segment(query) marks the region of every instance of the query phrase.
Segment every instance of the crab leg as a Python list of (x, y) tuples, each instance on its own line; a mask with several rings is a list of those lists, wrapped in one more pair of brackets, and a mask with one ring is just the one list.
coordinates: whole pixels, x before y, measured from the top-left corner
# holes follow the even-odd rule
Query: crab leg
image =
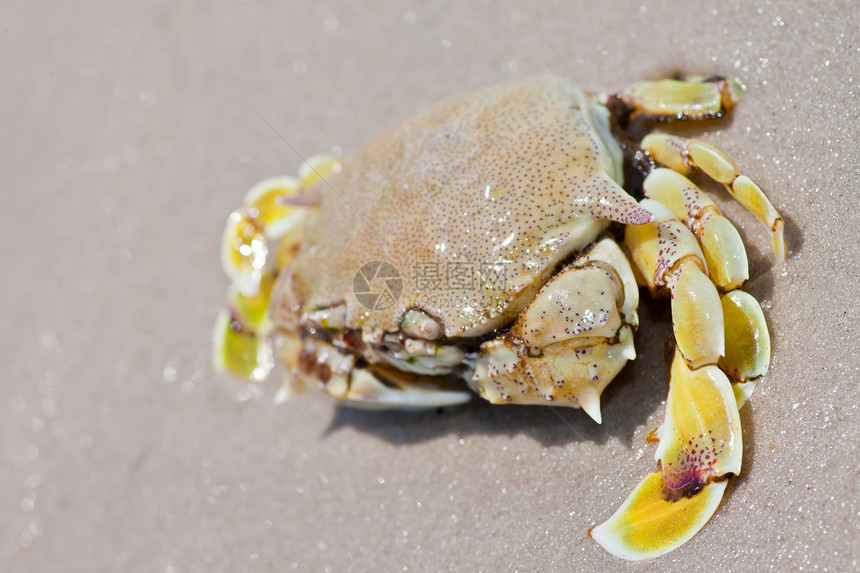
[(221, 256), (223, 269), (231, 280), (228, 296), (228, 309), (219, 314), (213, 334), (213, 357), (216, 370), (226, 370), (254, 381), (263, 381), (274, 366), (271, 339), (273, 326), (266, 313), (275, 277), (292, 259), (299, 243), (301, 227), (307, 213), (307, 207), (290, 204), (290, 199), (324, 175), (337, 168), (340, 160), (328, 155), (318, 155), (309, 159), (297, 178), (285, 176), (267, 179), (257, 184), (248, 191), (240, 208), (229, 216), (222, 238)]
[(719, 77), (703, 79), (694, 77), (683, 79), (671, 79), (636, 83), (624, 90), (619, 96), (621, 100), (636, 112), (660, 119), (700, 119), (720, 117), (729, 111), (741, 97), (742, 87), (735, 82)]
[(738, 406), (740, 409), (752, 393), (759, 378), (767, 372), (770, 361), (771, 350), (768, 330), (761, 307), (755, 299), (747, 293), (739, 290), (734, 290), (722, 296), (721, 303), (727, 335), (725, 353), (719, 360), (718, 365), (731, 379)]
[(684, 176), (669, 169), (659, 168), (650, 173), (643, 185), (646, 196), (657, 201), (667, 208), (695, 234), (701, 246), (712, 281), (724, 291), (732, 291), (722, 296), (721, 302), (727, 335), (725, 353), (719, 360), (719, 365), (733, 381), (733, 387), (738, 398), (738, 407), (742, 406), (755, 387), (755, 379), (766, 373), (770, 358), (770, 350), (766, 324), (760, 307), (753, 297), (740, 290), (730, 290), (739, 287), (748, 276), (747, 258), (743, 244), (736, 229), (720, 212), (718, 208), (697, 186)]
[(280, 403), (292, 394), (296, 386), (303, 387), (306, 380), (315, 380), (320, 382), (324, 391), (337, 400), (352, 407), (367, 409), (424, 409), (463, 404), (473, 398), (471, 393), (448, 387), (449, 378), (410, 373), (385, 365), (356, 366), (355, 356), (343, 351), (327, 341), (313, 337), (306, 337), (301, 348), (291, 347), (287, 355), (283, 355), (288, 372), (287, 380), (275, 400)]
[[(733, 387), (738, 398), (738, 407), (742, 406), (755, 387), (755, 380), (766, 372), (770, 359), (770, 350), (766, 324), (760, 307), (753, 297), (737, 289), (748, 276), (747, 258), (743, 244), (736, 229), (720, 212), (718, 208), (697, 186), (684, 176), (669, 169), (659, 168), (650, 173), (643, 185), (646, 196), (667, 208), (695, 234), (701, 246), (711, 280), (724, 291), (731, 291), (722, 296), (721, 303), (725, 324), (725, 355), (719, 359), (719, 365), (733, 381)], [(653, 233), (653, 228), (643, 227), (629, 230), (638, 235)], [(652, 291), (657, 288), (654, 284), (648, 283)], [(668, 216), (657, 206), (663, 217)]]
[(680, 352), (676, 351), (671, 370), (670, 390), (666, 406), (666, 417), (660, 432), (660, 442), (655, 456), (660, 464), (659, 469), (642, 480), (623, 504), (607, 521), (591, 530), (590, 535), (612, 554), (631, 560), (650, 559), (672, 551), (693, 537), (710, 518), (718, 507), (728, 479), (740, 472), (743, 447), (738, 410), (738, 395), (723, 372), (715, 366), (706, 366), (692, 371)]
[[(713, 179), (723, 184), (732, 195), (772, 231), (774, 252), (778, 262), (785, 259), (783, 236), (784, 221), (759, 187), (748, 177), (742, 175), (730, 157), (716, 147), (698, 140), (665, 134), (653, 133), (644, 137), (640, 145), (657, 161), (677, 172), (686, 175), (696, 167)], [(702, 78), (691, 77), (686, 79), (662, 80), (634, 84), (616, 96), (633, 112), (659, 119), (698, 119), (720, 117), (732, 109), (742, 95), (742, 88), (738, 83), (720, 77)]]
[(737, 288), (748, 278), (748, 265), (745, 249), (736, 228), (722, 214), (717, 206), (694, 184), (684, 176), (670, 169), (658, 167), (647, 177), (643, 184), (643, 189), (647, 197), (655, 200), (666, 207), (695, 234), (700, 244), (713, 281), (718, 286), (726, 290)]
[(649, 559), (666, 553), (685, 543), (708, 521), (718, 506), (726, 485), (726, 479), (740, 472), (742, 449), (740, 423), (736, 402), (729, 381), (719, 368), (710, 366), (690, 371), (680, 352), (676, 352), (671, 371), (670, 390), (666, 406), (666, 417), (657, 453), (662, 469), (646, 476), (611, 518), (590, 531), (590, 535), (612, 554), (631, 560)]
[[(644, 283), (654, 292), (669, 291), (672, 297), (673, 328), (677, 345), (670, 372), (670, 387), (664, 424), (658, 429), (659, 445), (655, 455), (660, 467), (645, 478), (613, 516), (589, 532), (610, 553), (631, 560), (649, 559), (667, 553), (690, 539), (711, 517), (724, 493), (726, 480), (740, 472), (742, 452), (741, 430), (738, 411), (769, 364), (770, 350), (766, 324), (758, 303), (750, 296), (736, 289), (720, 297), (707, 275), (718, 276), (727, 268), (724, 259), (743, 247), (730, 231), (720, 231), (731, 238), (707, 257), (700, 250), (692, 233), (674, 217), (673, 211), (693, 229), (701, 232), (720, 213), (689, 181), (666, 170), (657, 170), (645, 182), (646, 195), (661, 199), (662, 204), (648, 198), (639, 203), (655, 215), (653, 224), (627, 227), (625, 242)], [(725, 280), (724, 287), (729, 289), (738, 279)], [(708, 252), (707, 240), (701, 240)]]
[(655, 218), (652, 224), (626, 227), (625, 243), (630, 251), (635, 266), (652, 292), (670, 291), (674, 334), (681, 353), (693, 368), (715, 363), (724, 352), (725, 341), (721, 303), (716, 288), (706, 274), (708, 270), (703, 252), (691, 231), (675, 218), (669, 209), (654, 200), (645, 199), (639, 204), (653, 213)]
[(408, 373), (392, 368), (378, 368), (357, 368), (351, 371), (344, 384), (338, 388), (325, 388), (328, 393), (349, 406), (367, 409), (430, 409), (463, 404), (470, 401), (474, 395), (469, 392), (446, 388), (446, 380), (431, 376), (425, 376)]
[(785, 250), (783, 237), (784, 221), (763, 192), (750, 178), (740, 173), (736, 165), (724, 152), (713, 146), (699, 140), (664, 134), (652, 133), (643, 138), (641, 145), (655, 160), (682, 174), (687, 174), (697, 168), (716, 181), (723, 184), (732, 196), (750, 211), (771, 230), (776, 260), (780, 262), (785, 260)]

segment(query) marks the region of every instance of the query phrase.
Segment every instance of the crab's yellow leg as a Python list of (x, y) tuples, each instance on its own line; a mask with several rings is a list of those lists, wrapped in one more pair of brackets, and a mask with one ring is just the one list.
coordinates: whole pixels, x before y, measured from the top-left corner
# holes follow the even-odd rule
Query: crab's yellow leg
[[(645, 199), (640, 204), (654, 214), (654, 223), (627, 227), (625, 243), (644, 283), (654, 292), (669, 291), (672, 297), (673, 328), (677, 345), (670, 372), (670, 386), (665, 421), (658, 431), (659, 443), (656, 454), (660, 469), (644, 479), (614, 515), (589, 533), (612, 554), (631, 560), (649, 559), (667, 553), (688, 541), (712, 517), (724, 492), (727, 479), (741, 472), (742, 440), (738, 410), (753, 390), (756, 379), (766, 371), (770, 356), (769, 338), (761, 309), (752, 297), (737, 290), (721, 296), (709, 277), (743, 275), (747, 264), (736, 265), (725, 260), (740, 257), (735, 251), (744, 248), (731, 231), (720, 231), (731, 238), (707, 255), (710, 248), (703, 238), (704, 254), (692, 232), (681, 221), (697, 231), (708, 227), (707, 221), (721, 216), (716, 209), (691, 183), (666, 171), (645, 179), (646, 194), (661, 200)], [(732, 288), (737, 279), (720, 280), (723, 288)]]
[[(642, 139), (641, 147), (657, 161), (677, 172), (687, 175), (693, 168), (698, 168), (710, 177), (724, 185), (732, 195), (772, 231), (773, 245), (776, 259), (780, 262), (786, 257), (783, 236), (784, 221), (759, 187), (748, 177), (742, 175), (730, 157), (716, 147), (698, 140), (653, 132)], [(734, 81), (719, 77), (703, 78), (690, 78), (635, 83), (617, 96), (635, 113), (665, 119), (698, 119), (720, 117), (729, 112), (742, 95), (742, 87)]]
[(785, 249), (783, 235), (784, 221), (763, 192), (749, 177), (741, 174), (732, 160), (723, 152), (714, 146), (698, 140), (657, 133), (652, 133), (643, 138), (640, 146), (656, 160), (677, 172), (687, 174), (696, 167), (716, 181), (723, 184), (733, 197), (750, 211), (771, 230), (775, 258), (779, 263), (785, 260)]
[(670, 290), (675, 340), (682, 353), (693, 368), (715, 363), (724, 352), (725, 342), (722, 311), (719, 295), (714, 285), (708, 277), (708, 269), (704, 255), (694, 235), (684, 224), (677, 220), (667, 207), (651, 199), (645, 199), (639, 204), (653, 213), (655, 220), (650, 224), (626, 227), (625, 243), (630, 251), (634, 264), (653, 293)]
[(721, 77), (705, 78), (690, 77), (685, 79), (672, 79), (635, 83), (619, 94), (622, 100), (636, 112), (656, 118), (667, 119), (700, 119), (720, 117), (729, 111), (741, 97), (742, 89), (736, 82)]
[(589, 535), (613, 555), (630, 560), (644, 560), (660, 556), (685, 543), (706, 523), (718, 506), (726, 486), (726, 481), (712, 483), (698, 494), (687, 497), (681, 496), (677, 499), (664, 483), (662, 471), (658, 470), (645, 477), (611, 518), (602, 524), (589, 530)]
[(252, 330), (243, 328), (237, 317), (228, 310), (223, 310), (218, 316), (213, 332), (212, 351), (214, 367), (218, 370), (227, 370), (239, 376), (255, 382), (263, 381), (268, 375), (274, 365), (274, 360), (271, 345), (268, 340), (259, 336)]
[(644, 180), (643, 187), (646, 196), (657, 201), (666, 207), (695, 234), (701, 246), (713, 282), (722, 289), (730, 290), (739, 287), (749, 276), (746, 252), (739, 234), (734, 225), (725, 218), (717, 206), (694, 184), (684, 176), (670, 169), (658, 167)]
[(393, 368), (376, 367), (372, 368), (355, 368), (347, 375), (341, 378), (344, 383), (335, 387), (326, 386), (326, 392), (336, 398), (342, 403), (355, 408), (382, 410), (386, 409), (409, 410), (431, 409), (462, 404), (470, 401), (474, 395), (468, 392), (446, 387), (447, 380), (436, 377), (403, 372)]
[(770, 348), (766, 324), (760, 306), (752, 296), (735, 288), (739, 287), (748, 276), (747, 258), (743, 244), (736, 229), (720, 212), (718, 208), (697, 186), (684, 176), (669, 169), (660, 168), (653, 171), (644, 181), (643, 188), (647, 197), (655, 200), (668, 209), (695, 234), (701, 246), (712, 281), (723, 291), (731, 291), (720, 297), (725, 325), (725, 352), (718, 364), (732, 380), (740, 408), (755, 387), (755, 380), (766, 372), (770, 359)]
[(219, 315), (213, 336), (213, 359), (216, 369), (229, 371), (240, 376), (256, 381), (264, 380), (274, 365), (270, 340), (273, 327), (267, 315), (269, 300), (276, 274), (291, 261), (299, 242), (301, 226), (307, 211), (307, 207), (291, 204), (288, 200), (321, 177), (337, 168), (339, 161), (330, 155), (320, 155), (309, 159), (299, 178), (283, 176), (267, 179), (257, 184), (248, 191), (241, 206), (229, 216), (222, 238), (221, 258), (224, 271), (232, 281), (228, 294), (228, 310)]
[(651, 559), (675, 549), (693, 537), (710, 518), (718, 506), (723, 494), (727, 478), (739, 473), (741, 465), (742, 443), (737, 403), (729, 380), (719, 368), (711, 365), (691, 371), (680, 352), (676, 352), (671, 371), (670, 391), (666, 406), (667, 411), (656, 456), (662, 468), (644, 478), (613, 516), (590, 532), (593, 538), (614, 555), (632, 560)]
[(738, 408), (742, 407), (752, 393), (759, 378), (767, 372), (770, 361), (771, 351), (769, 335), (762, 309), (756, 300), (746, 292), (735, 290), (723, 295), (721, 299), (725, 326), (727, 332), (725, 354), (720, 358), (718, 365), (731, 379)]

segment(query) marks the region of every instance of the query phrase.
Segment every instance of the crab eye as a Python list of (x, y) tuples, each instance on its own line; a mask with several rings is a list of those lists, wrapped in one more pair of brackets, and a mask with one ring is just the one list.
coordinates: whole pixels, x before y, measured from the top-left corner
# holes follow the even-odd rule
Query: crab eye
[(441, 336), (442, 331), (438, 321), (423, 311), (415, 309), (411, 309), (405, 313), (401, 322), (401, 329), (408, 335), (429, 340), (433, 340), (437, 339)]

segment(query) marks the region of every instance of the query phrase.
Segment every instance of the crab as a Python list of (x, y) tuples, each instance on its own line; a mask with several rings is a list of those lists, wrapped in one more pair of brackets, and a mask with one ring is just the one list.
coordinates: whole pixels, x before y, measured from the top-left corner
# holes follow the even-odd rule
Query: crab
[(543, 77), (486, 89), (446, 102), (386, 130), (348, 162), (324, 154), (305, 161), (297, 177), (277, 177), (255, 185), (229, 220), (223, 237), (222, 262), (232, 281), (229, 310), (220, 314), (214, 335), (216, 365), (254, 380), (265, 379), (278, 355), (287, 375), (275, 401), (283, 401), (314, 381), (344, 405), (371, 408), (433, 408), (463, 404), (475, 393), (494, 404), (543, 404), (580, 408), (600, 424), (600, 393), (636, 353), (634, 346), (640, 288), (671, 299), (673, 346), (665, 421), (655, 432), (657, 469), (644, 478), (615, 513), (588, 534), (611, 554), (630, 560), (651, 559), (681, 546), (700, 530), (716, 510), (729, 478), (741, 473), (742, 437), (738, 412), (771, 362), (769, 335), (760, 304), (739, 288), (748, 277), (748, 261), (738, 231), (687, 175), (696, 170), (719, 183), (771, 231), (776, 262), (784, 261), (783, 220), (759, 187), (721, 150), (701, 141), (649, 130), (659, 122), (723, 117), (742, 94), (738, 83), (719, 77), (686, 77), (637, 83), (616, 94), (588, 94), (563, 78)]

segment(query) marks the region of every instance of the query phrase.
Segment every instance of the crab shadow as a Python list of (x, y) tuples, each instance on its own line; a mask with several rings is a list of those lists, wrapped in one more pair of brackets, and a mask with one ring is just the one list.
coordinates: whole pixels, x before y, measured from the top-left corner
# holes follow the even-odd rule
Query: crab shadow
[[(752, 473), (755, 463), (757, 453), (756, 442), (755, 438), (756, 430), (751, 406), (749, 402), (739, 411), (742, 430), (743, 447), (744, 446), (741, 465), (741, 474), (730, 480), (723, 498), (733, 500), (734, 496), (732, 494), (736, 488), (742, 487)], [(725, 511), (731, 511), (731, 506), (726, 504)], [(755, 400), (756, 396), (754, 394), (751, 400)]]
[[(636, 337), (637, 359), (629, 363), (609, 385), (601, 396), (602, 424), (597, 424), (582, 410), (573, 408), (536, 406), (495, 406), (476, 397), (462, 406), (420, 411), (370, 411), (338, 406), (322, 439), (349, 428), (395, 445), (412, 445), (447, 437), (460, 438), (476, 435), (509, 437), (526, 435), (543, 447), (563, 447), (572, 443), (588, 441), (600, 445), (614, 439), (628, 447), (645, 445), (644, 436), (635, 437), (637, 430), (643, 427), (649, 431), (662, 423), (665, 401), (668, 391), (668, 369), (666, 358), (671, 355), (671, 317), (667, 300), (650, 300), (646, 295), (640, 305), (640, 327)], [(754, 467), (757, 448), (753, 409), (748, 402), (740, 411), (744, 448), (741, 475), (730, 481), (726, 495), (731, 500), (733, 490), (744, 486)], [(728, 504), (722, 511), (732, 511)]]
[[(747, 246), (747, 253), (749, 276), (741, 288), (760, 301), (772, 298), (776, 278), (783, 270), (783, 263), (775, 261), (773, 250), (770, 244), (770, 235), (759, 222), (755, 221), (750, 230), (740, 225), (735, 225), (743, 244)], [(802, 250), (804, 242), (800, 228), (789, 215), (781, 211), (780, 215), (784, 223), (784, 235), (786, 258), (787, 265)], [(708, 192), (713, 185), (709, 181), (699, 185)], [(752, 245), (763, 246), (765, 249), (751, 248)]]
[[(345, 428), (351, 428), (394, 444), (414, 444), (449, 436), (466, 437), (472, 435), (527, 435), (543, 446), (561, 446), (572, 442), (589, 441), (600, 444), (616, 438), (630, 447), (635, 431), (657, 413), (668, 392), (667, 368), (664, 359), (665, 340), (671, 331), (671, 322), (666, 301), (643, 301), (640, 310), (641, 324), (636, 342), (639, 358), (626, 366), (604, 391), (601, 402), (602, 424), (596, 424), (583, 410), (553, 406), (496, 406), (477, 398), (461, 406), (425, 411), (369, 411), (339, 406), (323, 437)], [(662, 420), (655, 418), (653, 424), (655, 428)]]

